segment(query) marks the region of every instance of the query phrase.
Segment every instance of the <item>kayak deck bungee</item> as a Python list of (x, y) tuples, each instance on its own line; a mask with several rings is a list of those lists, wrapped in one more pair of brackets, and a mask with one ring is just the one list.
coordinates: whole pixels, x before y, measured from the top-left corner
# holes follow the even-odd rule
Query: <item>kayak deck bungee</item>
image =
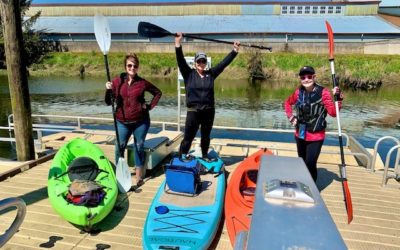
[(237, 233), (249, 230), (253, 210), (258, 170), (259, 170), (260, 160), (263, 155), (272, 154), (272, 152), (265, 149), (261, 149), (242, 161), (231, 175), (227, 188), (225, 200), (225, 221), (230, 241), (233, 247)]
[[(93, 225), (103, 220), (112, 210), (116, 201), (118, 193), (117, 185), (113, 167), (102, 151), (95, 145), (81, 138), (75, 138), (60, 148), (55, 156), (49, 171), (48, 180), (48, 194), (50, 202), (54, 210), (63, 218), (73, 224), (83, 227), (89, 231)], [(68, 172), (70, 164), (76, 159), (82, 158), (90, 158), (97, 166), (98, 170), (93, 178), (97, 183), (104, 187), (105, 195), (103, 200), (96, 207), (88, 207), (69, 203), (66, 199), (71, 181), (71, 176)]]
[(166, 181), (163, 181), (150, 207), (143, 230), (143, 249), (208, 249), (214, 238), (218, 228), (222, 215), (226, 183), (223, 168), (223, 162), (213, 150), (209, 154), (216, 160), (209, 162), (197, 159), (206, 169), (221, 169), (221, 173), (208, 173), (201, 176), (201, 184), (200, 191), (194, 196), (181, 195), (165, 192), (164, 188)]

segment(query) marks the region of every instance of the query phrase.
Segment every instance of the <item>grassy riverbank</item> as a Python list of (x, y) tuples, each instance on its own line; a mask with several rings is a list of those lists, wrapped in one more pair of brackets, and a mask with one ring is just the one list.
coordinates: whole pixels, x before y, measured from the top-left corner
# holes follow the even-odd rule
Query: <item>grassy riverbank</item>
[[(400, 56), (376, 55), (337, 55), (335, 59), (336, 73), (341, 79), (345, 79), (349, 81), (376, 82), (380, 81), (385, 85), (400, 85)], [(32, 65), (29, 70), (30, 75), (35, 76), (74, 76), (79, 75), (81, 70), (84, 69), (84, 74), (93, 76), (95, 75), (100, 76), (105, 74), (103, 55), (97, 52), (85, 53), (78, 53), (64, 52), (62, 53), (52, 53), (47, 56), (38, 64)], [(304, 65), (311, 65), (315, 67), (320, 81), (325, 82), (330, 82), (330, 70), (327, 55), (280, 53), (264, 53), (260, 55), (264, 72), (270, 79), (289, 81), (294, 81), (297, 75), (298, 69)], [(140, 75), (147, 78), (162, 77), (173, 78), (177, 78), (177, 69), (175, 55), (174, 53), (140, 53), (139, 55), (141, 66), (140, 71)], [(220, 78), (225, 79), (246, 79), (250, 76), (248, 68), (250, 59), (255, 54), (250, 54), (240, 53), (230, 66), (224, 71)], [(123, 53), (110, 53), (108, 57), (111, 75), (116, 75), (123, 71)], [(211, 56), (213, 64), (221, 61), (226, 54), (214, 54), (212, 53), (208, 55)], [(6, 71), (0, 71), (0, 74), (6, 74)], [(194, 56), (189, 53), (185, 56)]]

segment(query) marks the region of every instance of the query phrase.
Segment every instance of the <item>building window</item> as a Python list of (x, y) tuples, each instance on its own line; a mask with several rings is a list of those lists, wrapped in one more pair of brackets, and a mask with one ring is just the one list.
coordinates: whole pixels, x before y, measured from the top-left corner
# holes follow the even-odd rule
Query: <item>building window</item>
[(297, 14), (303, 14), (303, 6), (297, 6)]
[(311, 5), (303, 6), (285, 5), (281, 5), (281, 14), (284, 15), (310, 15), (310, 14), (315, 15), (319, 15), (332, 14), (330, 15), (337, 14), (342, 14), (342, 8), (344, 6), (309, 6)]
[(289, 14), (295, 14), (295, 6), (290, 6), (290, 7), (289, 11), (290, 9)]
[(282, 6), (282, 14), (287, 14), (287, 6)]

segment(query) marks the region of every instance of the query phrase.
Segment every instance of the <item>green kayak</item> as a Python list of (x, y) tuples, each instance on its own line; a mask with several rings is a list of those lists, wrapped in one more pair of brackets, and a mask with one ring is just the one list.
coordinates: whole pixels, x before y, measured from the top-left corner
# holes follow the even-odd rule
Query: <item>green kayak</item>
[[(76, 138), (62, 146), (55, 156), (49, 171), (48, 182), (48, 194), (50, 202), (55, 211), (64, 219), (76, 225), (89, 229), (95, 224), (103, 220), (112, 210), (116, 201), (118, 193), (117, 183), (115, 173), (111, 164), (102, 151), (97, 146), (92, 143), (80, 138)], [(93, 206), (77, 205), (67, 201), (67, 196), (69, 192), (69, 187), (73, 180), (83, 180), (93, 181), (102, 186), (105, 193), (104, 197), (97, 205)]]

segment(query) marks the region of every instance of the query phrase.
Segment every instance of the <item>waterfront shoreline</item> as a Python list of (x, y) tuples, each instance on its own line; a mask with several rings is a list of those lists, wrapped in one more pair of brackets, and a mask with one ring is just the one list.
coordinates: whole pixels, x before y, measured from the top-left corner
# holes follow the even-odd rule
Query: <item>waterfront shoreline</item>
[[(228, 68), (221, 74), (220, 79), (248, 79), (251, 74), (250, 69), (250, 62), (252, 57), (259, 56), (262, 64), (263, 74), (267, 79), (283, 81), (292, 81), (296, 79), (298, 70), (301, 66), (308, 65), (312, 65), (316, 70), (318, 79), (322, 82), (329, 81), (331, 76), (327, 55), (304, 54), (290, 53), (271, 53), (258, 55), (255, 53), (240, 53)], [(335, 58), (336, 64), (336, 75), (342, 80), (339, 82), (350, 82), (352, 86), (357, 86), (365, 83), (373, 86), (381, 83), (384, 86), (400, 86), (400, 58), (396, 56), (361, 55), (353, 54), (351, 55), (339, 55)], [(29, 67), (29, 75), (34, 77), (49, 76), (62, 76), (71, 77), (75, 76), (88, 77), (104, 76), (105, 72), (103, 57), (102, 53), (94, 52), (81, 53), (69, 52), (57, 52), (45, 56), (40, 63), (35, 64)], [(142, 77), (149, 78), (167, 78), (172, 80), (177, 78), (177, 69), (175, 55), (174, 53), (138, 53), (140, 60), (140, 69), (139, 73)], [(111, 75), (118, 75), (123, 69), (122, 60), (125, 54), (123, 53), (109, 53), (109, 64)], [(226, 53), (210, 53), (213, 65), (221, 60), (225, 57)], [(7, 75), (7, 70), (0, 70), (0, 75)], [(193, 56), (193, 53), (187, 53), (187, 56)]]

